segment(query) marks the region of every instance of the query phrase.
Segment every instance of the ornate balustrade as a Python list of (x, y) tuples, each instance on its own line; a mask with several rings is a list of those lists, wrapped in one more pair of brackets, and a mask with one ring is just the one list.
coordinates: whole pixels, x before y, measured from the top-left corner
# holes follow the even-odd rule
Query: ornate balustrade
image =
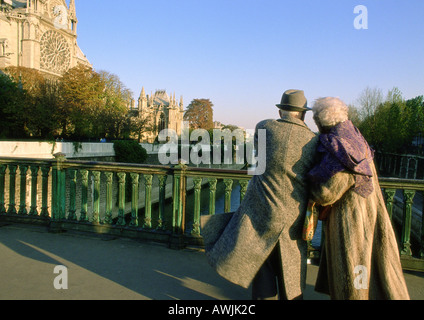
[[(45, 160), (0, 158), (0, 221), (37, 224), (46, 226), (51, 232), (72, 231), (93, 232), (111, 236), (120, 236), (166, 242), (173, 248), (180, 248), (188, 243), (202, 245), (200, 225), (201, 205), (201, 195), (206, 192), (208, 196), (208, 214), (215, 214), (217, 183), (223, 184), (225, 201), (224, 211), (228, 212), (237, 208), (231, 208), (231, 198), (234, 183), (240, 184), (240, 202), (244, 197), (250, 178), (246, 170), (234, 170), (195, 168), (180, 164), (172, 167), (168, 166), (144, 165), (68, 160), (61, 154), (57, 154), (54, 160)], [(424, 181), (382, 178), (380, 182), (390, 216), (396, 218), (401, 230), (399, 242), (402, 262), (405, 269), (424, 270), (424, 224), (422, 220), (424, 208), (420, 207), (421, 214), (418, 218), (422, 224), (413, 221), (413, 197), (424, 192)], [(396, 190), (404, 196), (405, 201), (397, 205), (395, 199)], [(187, 196), (190, 191), (193, 203), (188, 204)], [(418, 228), (418, 236), (414, 238), (410, 233)], [(129, 192), (132, 197), (125, 196)]]
[[(209, 193), (209, 214), (215, 214), (215, 198), (217, 183), (222, 181), (225, 186), (225, 211), (231, 211), (230, 205), (233, 182), (238, 181), (241, 186), (240, 192), (242, 198), (246, 190), (250, 178), (245, 171), (190, 168), (182, 164), (173, 167), (152, 165), (145, 165), (67, 160), (63, 154), (57, 154), (54, 160), (45, 160), (0, 158), (0, 213), (2, 220), (24, 223), (31, 223), (48, 226), (50, 231), (57, 232), (69, 230), (91, 232), (170, 242), (171, 246), (182, 247), (185, 243), (202, 244), (200, 232), (200, 196), (206, 185)], [(186, 213), (186, 197), (188, 192), (193, 192), (194, 209)], [(19, 208), (15, 203), (19, 196)], [(125, 193), (130, 193), (130, 200)]]
[[(423, 199), (424, 185), (424, 181), (416, 180), (389, 178), (380, 178), (379, 182), (382, 189), (389, 215), (393, 223), (397, 222), (400, 230), (399, 235), (399, 242), (402, 264), (405, 269), (424, 271), (424, 204)], [(421, 197), (415, 203), (416, 205), (415, 210), (417, 214), (413, 214), (414, 197)], [(395, 197), (397, 193), (401, 196), (396, 201)], [(415, 237), (411, 236), (414, 231)]]

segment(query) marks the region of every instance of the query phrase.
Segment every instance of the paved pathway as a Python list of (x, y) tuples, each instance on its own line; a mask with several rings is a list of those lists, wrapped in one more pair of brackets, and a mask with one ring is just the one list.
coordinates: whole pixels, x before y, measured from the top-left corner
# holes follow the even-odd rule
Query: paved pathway
[[(161, 244), (140, 242), (132, 240), (92, 237), (83, 235), (47, 233), (44, 228), (13, 225), (2, 225), (0, 229), (0, 300), (18, 299), (69, 300), (73, 299), (132, 300), (130, 299), (157, 300), (250, 300), (250, 289), (243, 289), (228, 282), (217, 275), (208, 265), (203, 252), (196, 248), (189, 248), (179, 251), (172, 250)], [(412, 299), (424, 300), (424, 274), (413, 274), (407, 273), (406, 277)], [(329, 299), (324, 295), (316, 293), (313, 289), (316, 277), (317, 267), (309, 264), (307, 286), (305, 300)], [(58, 281), (64, 274), (62, 270), (54, 270), (57, 265), (66, 265), (68, 278), (67, 289), (55, 289), (54, 284), (65, 285), (66, 283)]]

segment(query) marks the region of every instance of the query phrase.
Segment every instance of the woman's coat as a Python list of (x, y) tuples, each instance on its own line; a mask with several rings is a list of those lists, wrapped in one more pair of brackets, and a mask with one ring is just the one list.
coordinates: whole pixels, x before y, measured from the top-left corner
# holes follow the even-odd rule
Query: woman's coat
[(372, 171), (373, 191), (366, 199), (354, 191), (355, 176), (347, 171), (339, 172), (323, 184), (312, 187), (311, 191), (313, 200), (324, 206), (331, 206), (331, 210), (325, 223), (325, 239), (316, 286), (316, 290), (330, 295), (332, 299), (397, 299), (410, 299), (404, 278), (400, 260), (398, 246), (389, 216), (384, 203), (375, 168), (372, 160), (368, 160)]

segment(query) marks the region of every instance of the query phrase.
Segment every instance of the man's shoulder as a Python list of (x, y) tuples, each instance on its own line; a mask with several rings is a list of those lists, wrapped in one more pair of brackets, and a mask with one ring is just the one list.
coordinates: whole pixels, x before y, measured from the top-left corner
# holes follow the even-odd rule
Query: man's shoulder
[(256, 128), (263, 128), (267, 126), (269, 124), (274, 122), (278, 122), (277, 121), (276, 119), (265, 119), (261, 121), (256, 124)]
[(256, 128), (257, 129), (270, 129), (274, 128), (278, 130), (278, 128), (288, 126), (294, 126), (300, 130), (304, 130), (306, 132), (311, 136), (315, 136), (316, 134), (307, 126), (305, 122), (299, 119), (293, 118), (290, 118), (286, 119), (269, 119), (263, 120), (257, 123)]

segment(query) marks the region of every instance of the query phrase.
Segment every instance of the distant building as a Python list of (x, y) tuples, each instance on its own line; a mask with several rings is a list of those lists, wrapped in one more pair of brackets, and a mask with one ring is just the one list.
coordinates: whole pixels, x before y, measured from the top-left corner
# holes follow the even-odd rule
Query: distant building
[(70, 0), (69, 8), (64, 0), (0, 0), (0, 68), (5, 68), (11, 66), (19, 66), (36, 69), (46, 75), (59, 76), (78, 64), (91, 65), (77, 44), (77, 19), (75, 5), (75, 0)]
[(161, 130), (166, 129), (170, 129), (175, 130), (178, 136), (180, 136), (182, 131), (184, 111), (183, 103), (183, 99), (182, 95), (178, 104), (176, 100), (175, 93), (169, 97), (165, 90), (158, 90), (153, 94), (147, 96), (143, 87), (136, 105), (135, 100), (130, 100), (129, 109), (133, 112), (134, 116), (142, 117), (144, 119), (148, 119), (151, 130), (149, 132), (145, 132), (142, 140), (150, 143), (154, 142)]

